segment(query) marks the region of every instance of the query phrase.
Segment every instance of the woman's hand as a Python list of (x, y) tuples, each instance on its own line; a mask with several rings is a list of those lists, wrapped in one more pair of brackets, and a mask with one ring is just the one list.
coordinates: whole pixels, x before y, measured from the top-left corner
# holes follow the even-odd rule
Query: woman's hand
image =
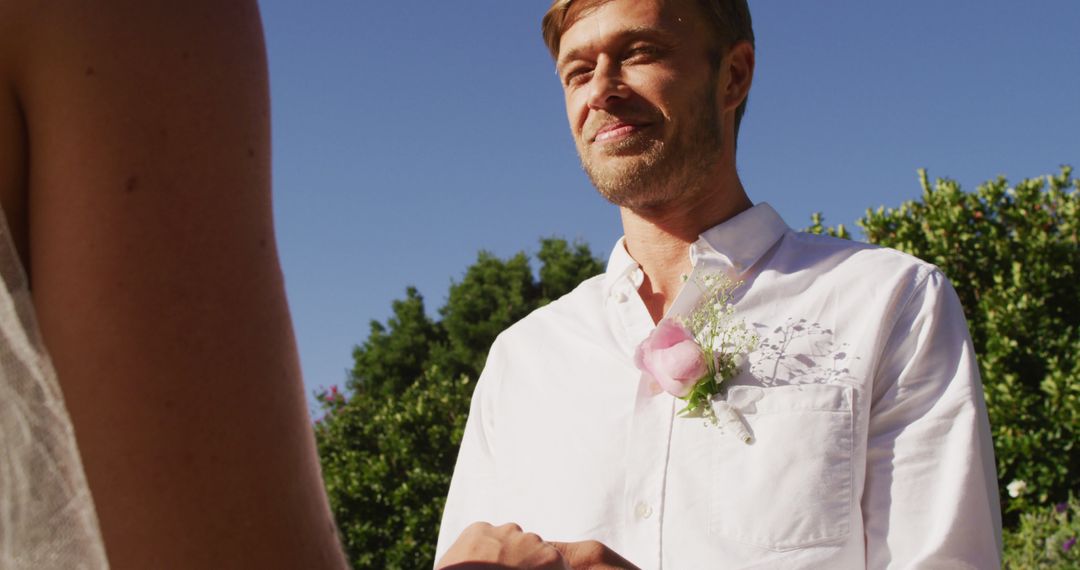
[(537, 570), (572, 570), (570, 566), (556, 547), (544, 541), (536, 534), (524, 532), (517, 524), (507, 524), (496, 527), (484, 522), (477, 522), (466, 528), (443, 557), (436, 565), (436, 569), (469, 570), (493, 570), (507, 568)]

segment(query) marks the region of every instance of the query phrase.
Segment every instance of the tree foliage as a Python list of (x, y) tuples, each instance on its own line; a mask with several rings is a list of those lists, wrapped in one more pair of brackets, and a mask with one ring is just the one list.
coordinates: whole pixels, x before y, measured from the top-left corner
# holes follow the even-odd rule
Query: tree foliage
[(431, 568), (438, 525), (469, 406), (471, 392), (495, 336), (528, 313), (566, 293), (583, 280), (602, 271), (602, 265), (584, 244), (570, 245), (559, 239), (544, 239), (537, 257), (542, 261), (536, 278), (527, 256), (521, 253), (504, 260), (482, 251), (458, 283), (453, 284), (438, 319), (428, 317), (422, 296), (413, 288), (408, 288), (404, 299), (393, 302), (393, 314), (385, 324), (372, 321), (368, 339), (354, 350), (354, 365), (345, 394), (335, 388), (319, 396), (325, 415), (315, 426), (326, 489), (349, 557), (355, 568)]

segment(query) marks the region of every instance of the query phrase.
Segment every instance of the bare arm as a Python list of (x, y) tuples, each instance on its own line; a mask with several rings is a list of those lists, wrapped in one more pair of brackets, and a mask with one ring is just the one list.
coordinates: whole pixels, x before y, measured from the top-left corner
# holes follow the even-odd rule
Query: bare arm
[(96, 1), (0, 2), (0, 10), (18, 35), (10, 73), (26, 128), (29, 272), (42, 333), (53, 358), (75, 429), (113, 568), (189, 567), (194, 568), (319, 568), (344, 566), (321, 484), (273, 234), (270, 195), (270, 137), (266, 61), (255, 0), (166, 2), (159, 0)]

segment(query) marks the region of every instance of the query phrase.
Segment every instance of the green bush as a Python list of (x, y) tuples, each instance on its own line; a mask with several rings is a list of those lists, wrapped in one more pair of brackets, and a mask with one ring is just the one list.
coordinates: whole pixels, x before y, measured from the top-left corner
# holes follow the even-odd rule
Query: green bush
[(1080, 535), (1080, 502), (1072, 498), (1066, 502), (1062, 502), (1052, 506), (1041, 506), (1021, 515), (1016, 530), (1005, 532), (1005, 553), (1002, 567), (1012, 570), (1022, 570), (1043, 568), (1070, 569), (1080, 569), (1080, 547), (1076, 543)]
[(433, 565), (435, 541), (434, 530), (438, 525), (469, 406), (472, 384), (467, 377), (453, 377), (433, 367), (395, 397), (354, 397), (347, 401), (336, 390), (319, 396), (327, 413), (315, 426), (325, 483), (345, 549), (355, 568), (424, 568)]

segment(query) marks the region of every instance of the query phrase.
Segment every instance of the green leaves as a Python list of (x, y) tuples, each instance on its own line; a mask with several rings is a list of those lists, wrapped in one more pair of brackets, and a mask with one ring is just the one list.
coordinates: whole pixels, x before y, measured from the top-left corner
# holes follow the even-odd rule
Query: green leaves
[(1046, 568), (1080, 569), (1080, 546), (1075, 545), (1080, 535), (1080, 502), (1071, 496), (1067, 501), (1060, 502), (1052, 506), (1042, 505), (1021, 515), (1018, 527), (1015, 532), (1006, 533), (1004, 537), (1004, 554), (1003, 567), (1011, 569)]
[(407, 287), (405, 299), (393, 301), (393, 315), (388, 321), (386, 326), (374, 321), (370, 325), (370, 333), (364, 344), (353, 350), (354, 365), (348, 387), (359, 393), (388, 395), (401, 392), (423, 372), (429, 347), (444, 340), (445, 332), (426, 315), (423, 298), (414, 287)]
[(803, 231), (807, 233), (818, 235), (822, 234), (843, 239), (851, 239), (851, 235), (842, 223), (834, 228), (830, 227), (824, 225), (824, 216), (819, 212), (815, 212), (811, 214), (811, 226), (807, 227)]
[(432, 366), (395, 398), (360, 393), (329, 413), (315, 428), (325, 484), (346, 550), (356, 568), (410, 568), (431, 567), (434, 555), (434, 529), (438, 522), (468, 410), (473, 383), (466, 377), (453, 377)]
[(711, 368), (709, 374), (695, 385), (691, 391), (683, 400), (686, 401), (686, 406), (677, 413), (681, 416), (701, 416), (704, 414), (707, 418), (711, 413), (710, 405), (712, 396), (719, 392), (720, 388), (714, 378)]

